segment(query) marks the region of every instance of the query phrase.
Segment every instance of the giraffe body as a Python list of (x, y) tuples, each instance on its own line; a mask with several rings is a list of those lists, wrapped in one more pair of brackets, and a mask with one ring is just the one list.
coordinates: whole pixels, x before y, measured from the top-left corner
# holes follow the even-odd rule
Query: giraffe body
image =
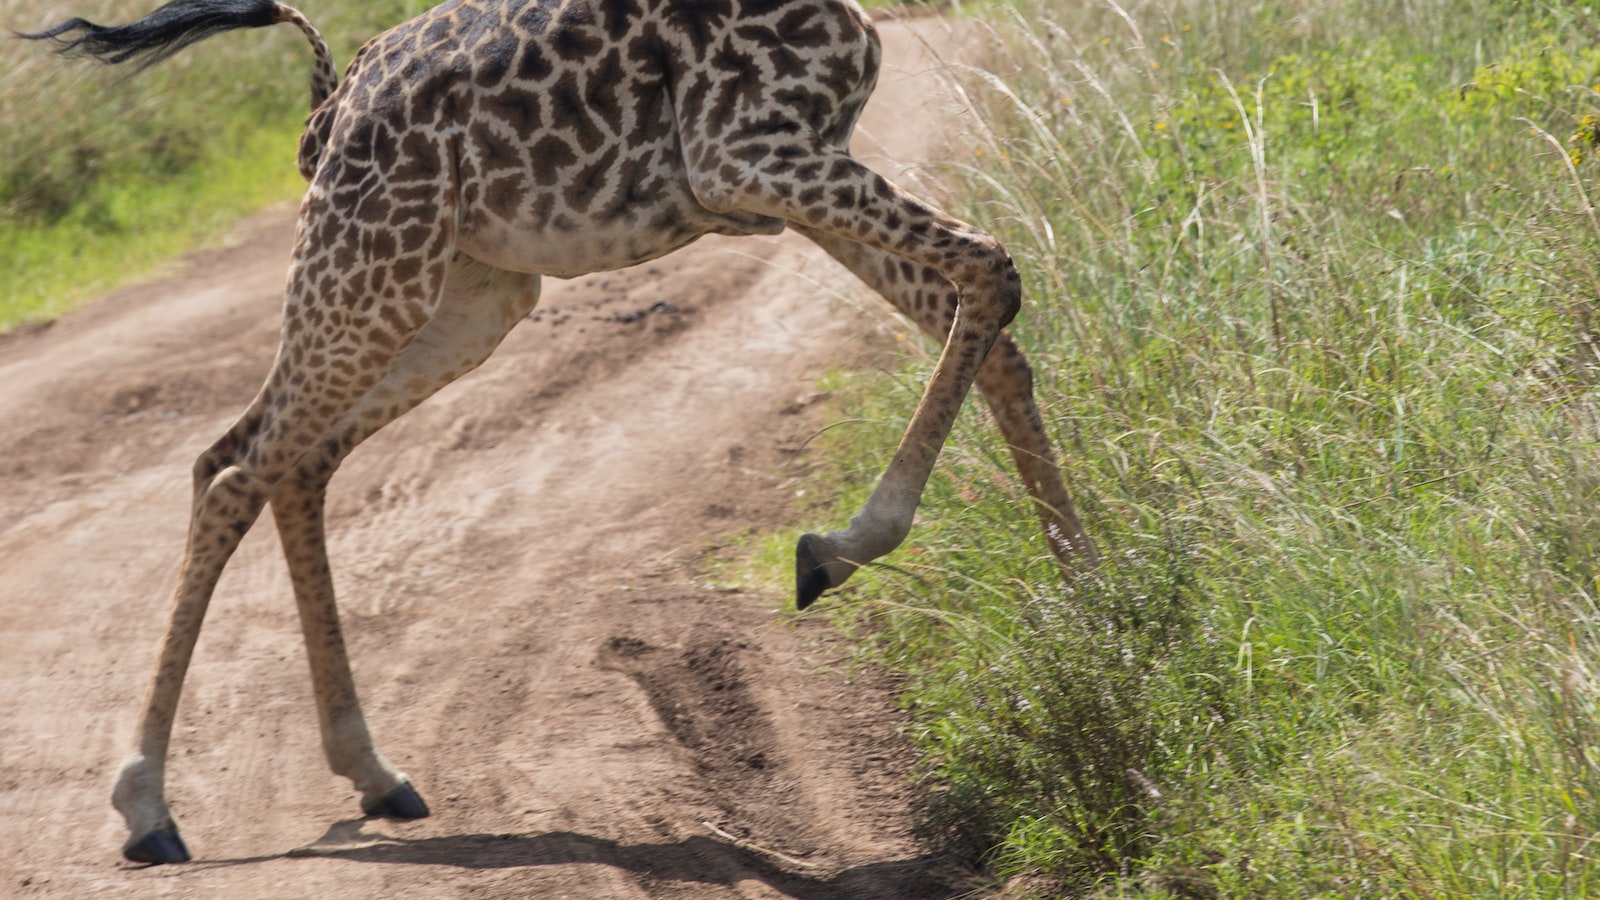
[[(658, 0), (641, 4), (556, 0), (486, 4), (453, 0), (369, 41), (355, 59), (342, 85), (312, 115), (298, 161), (315, 198), (325, 196), (342, 211), (354, 209), (357, 222), (391, 230), (419, 225), (414, 212), (384, 202), (401, 186), (441, 186), (455, 195), (431, 212), (455, 225), (455, 251), (500, 269), (568, 278), (645, 262), (688, 244), (704, 234), (776, 234), (785, 228), (785, 217), (744, 210), (733, 190), (769, 178), (777, 152), (845, 151), (853, 126), (874, 85), (880, 53), (871, 25), (852, 3), (772, 3), (766, 16), (729, 16), (735, 4), (683, 4)], [(737, 60), (738, 31), (767, 31), (763, 45)], [(834, 82), (819, 92), (806, 76), (820, 68), (832, 69)], [(691, 34), (681, 22), (704, 16)], [(726, 70), (706, 65), (728, 58)], [(785, 123), (774, 134), (774, 114)], [(773, 109), (775, 96), (791, 98)]]
[(327, 46), (303, 14), (274, 0), (178, 0), (131, 24), (108, 29), (76, 18), (35, 36), (106, 62), (156, 61), (191, 42), (230, 29), (292, 23), (313, 48), (312, 108), (297, 161), (308, 182), (289, 271), (281, 345), (266, 383), (236, 423), (196, 461), (190, 539), (134, 755), (123, 765), (112, 798), (131, 829), (124, 856), (148, 863), (189, 859), (164, 798), (165, 759), (181, 687), (209, 600), (228, 557), (270, 503), (295, 588), (328, 762), (355, 785), (366, 813), (413, 819), (429, 812), (408, 778), (374, 749), (356, 695), (338, 621), (324, 535), (325, 487), (342, 460), (360, 442), (481, 362), (537, 303), (541, 276), (571, 277), (655, 259), (706, 234), (772, 234), (793, 226), (838, 259), (946, 346), (923, 399), (877, 489), (845, 530), (802, 536), (796, 551), (800, 608), (903, 541), (933, 464), (969, 388), (976, 380), (1005, 434), (1056, 554), (1071, 565), (1095, 559), (1068, 497), (1035, 404), (1027, 364), (1003, 328), (1020, 307), (1020, 278), (996, 239), (914, 198), (848, 156), (849, 137), (876, 80), (881, 51), (870, 22), (852, 0), (452, 0), (369, 41), (339, 84)]

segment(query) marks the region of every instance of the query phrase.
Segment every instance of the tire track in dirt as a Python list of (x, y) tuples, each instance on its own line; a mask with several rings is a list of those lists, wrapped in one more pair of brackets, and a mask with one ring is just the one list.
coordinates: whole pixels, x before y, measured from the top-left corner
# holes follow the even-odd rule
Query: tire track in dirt
[[(787, 598), (734, 595), (705, 585), (703, 556), (731, 534), (778, 526), (804, 464), (789, 451), (821, 423), (802, 409), (825, 367), (883, 352), (894, 329), (848, 277), (798, 239), (707, 239), (685, 252), (633, 270), (547, 285), (541, 308), (486, 365), (363, 445), (335, 478), (329, 501), (329, 546), (356, 675), (379, 747), (417, 780), (435, 815), (413, 824), (359, 820), (354, 792), (324, 769), (290, 588), (268, 517), (249, 534), (224, 576), (191, 669), (173, 742), (168, 794), (198, 862), (140, 870), (117, 858), (123, 828), (107, 802), (110, 780), (129, 744), (181, 549), (192, 460), (250, 399), (271, 358), (292, 219), (282, 211), (247, 222), (233, 248), (197, 254), (170, 278), (127, 290), (49, 327), (0, 339), (0, 689), (0, 894), (23, 896), (917, 898), (948, 896), (972, 883), (959, 867), (921, 852), (909, 835), (908, 755), (896, 735), (891, 686), (842, 676), (849, 651), (811, 620), (773, 616)], [(889, 73), (861, 128), (860, 155), (904, 182), (876, 145), (913, 160), (940, 134), (926, 94), (933, 82)], [(954, 48), (945, 22), (923, 20), (884, 27), (890, 65), (919, 74), (919, 38)]]

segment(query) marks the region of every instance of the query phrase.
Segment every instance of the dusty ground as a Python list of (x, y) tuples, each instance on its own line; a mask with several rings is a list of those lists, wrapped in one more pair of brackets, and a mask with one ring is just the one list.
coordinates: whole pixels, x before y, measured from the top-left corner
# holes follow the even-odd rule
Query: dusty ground
[[(798, 238), (713, 240), (637, 270), (548, 284), (543, 305), (488, 364), (360, 448), (335, 480), (330, 506), (332, 556), (358, 680), (379, 746), (413, 777), (435, 814), (415, 824), (360, 820), (355, 793), (323, 766), (291, 593), (268, 517), (251, 533), (223, 579), (186, 686), (169, 772), (169, 796), (196, 862), (148, 869), (121, 862), (122, 823), (108, 804), (111, 776), (129, 748), (177, 567), (187, 513), (190, 463), (253, 395), (274, 350), (292, 214), (284, 209), (246, 223), (232, 247), (193, 255), (169, 278), (120, 292), (49, 327), (0, 339), (0, 896), (215, 897), (944, 897), (973, 887), (970, 875), (910, 839), (906, 761), (886, 686), (840, 674), (848, 653), (812, 624), (776, 613), (790, 598), (718, 591), (703, 577), (706, 552), (743, 530), (783, 527), (807, 461), (794, 450), (824, 419), (810, 399), (824, 368), (867, 356), (895, 328), (842, 272)], [(905, 184), (917, 180), (906, 168), (941, 143), (924, 39), (952, 53), (947, 24), (927, 19), (884, 26), (891, 66), (858, 139), (858, 155)]]

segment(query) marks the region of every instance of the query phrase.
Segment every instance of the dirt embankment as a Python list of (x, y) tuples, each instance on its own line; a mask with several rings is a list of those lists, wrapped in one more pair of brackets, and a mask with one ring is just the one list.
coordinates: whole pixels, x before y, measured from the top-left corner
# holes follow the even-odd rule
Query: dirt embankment
[[(846, 275), (798, 238), (710, 240), (647, 267), (548, 285), (540, 312), (517, 328), (493, 360), (357, 450), (333, 483), (329, 540), (358, 681), (379, 746), (413, 777), (435, 814), (414, 824), (359, 820), (355, 794), (324, 768), (289, 584), (268, 517), (249, 536), (221, 582), (185, 691), (169, 769), (169, 797), (197, 862), (145, 870), (119, 861), (124, 826), (108, 804), (110, 780), (130, 744), (182, 548), (192, 460), (248, 402), (272, 358), (292, 220), (286, 209), (247, 222), (231, 248), (192, 255), (169, 278), (120, 292), (48, 328), (0, 337), (0, 810), (0, 895), (91, 897), (939, 897), (971, 884), (956, 865), (921, 853), (909, 836), (907, 765), (887, 687), (841, 675), (848, 652), (816, 628), (774, 614), (788, 598), (723, 592), (706, 585), (700, 563), (727, 535), (782, 525), (806, 464), (794, 450), (822, 421), (807, 399), (824, 368), (867, 355), (895, 327)], [(924, 40), (953, 53), (948, 24), (926, 19), (883, 26), (891, 65), (858, 139), (858, 155), (902, 183), (943, 137)]]

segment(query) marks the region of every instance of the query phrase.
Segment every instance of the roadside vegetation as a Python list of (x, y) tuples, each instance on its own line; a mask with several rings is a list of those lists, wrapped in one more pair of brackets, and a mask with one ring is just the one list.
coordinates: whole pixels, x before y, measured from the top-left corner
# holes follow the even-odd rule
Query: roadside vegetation
[[(902, 673), (925, 778), (930, 835), (984, 863), (1020, 897), (1583, 897), (1600, 893), (1600, 403), (1600, 211), (1600, 30), (1583, 4), (1510, 0), (1024, 0), (983, 7), (1005, 45), (992, 72), (964, 72), (987, 131), (968, 145), (959, 212), (1000, 232), (1028, 278), (1028, 302), (1014, 330), (1033, 357), (1038, 392), (1076, 498), (1106, 560), (1101, 570), (1062, 580), (998, 439), (974, 403), (945, 452), (909, 545), (823, 606), (881, 662)], [(0, 328), (42, 317), (219, 233), (239, 214), (300, 193), (294, 160), (310, 63), (299, 33), (279, 28), (207, 42), (138, 77), (56, 59), (35, 43), (0, 41)], [(843, 469), (827, 506), (852, 512), (882, 469), (934, 361), (931, 353), (890, 376), (839, 376), (856, 420), (818, 438)], [(111, 23), (143, 15), (157, 0), (0, 0), (0, 27), (32, 31), (72, 14)], [(361, 41), (429, 4), (381, 0), (313, 10), (343, 66)]]
[[(929, 830), (1010, 881), (1010, 897), (1582, 897), (1600, 894), (1600, 575), (1599, 212), (1600, 29), (1582, 4), (1478, 0), (1026, 1), (1014, 8), (985, 7), (1004, 44), (992, 73), (964, 72), (987, 132), (966, 146), (961, 213), (1000, 231), (1028, 278), (1028, 301), (1014, 330), (1033, 356), (1039, 394), (1079, 505), (1107, 560), (1101, 570), (1065, 582), (1052, 561), (994, 429), (973, 403), (944, 455), (909, 545), (824, 605), (905, 679), (928, 792)], [(894, 375), (842, 376), (852, 415), (871, 412), (818, 438), (846, 470), (829, 508), (853, 511), (886, 461), (934, 361), (931, 351)]]
[[(306, 115), (310, 54), (302, 36), (292, 28), (270, 28), (209, 41), (133, 78), (130, 71), (57, 58), (43, 43), (15, 40), (8, 33), (39, 31), (73, 15), (108, 25), (131, 21), (160, 5), (161, 0), (84, 0), (68, 4), (35, 0), (0, 0), (0, 26), (9, 31), (0, 43), (0, 329), (56, 315), (84, 297), (148, 271), (175, 254), (221, 237), (239, 216), (271, 203), (293, 201), (305, 187), (294, 166), (297, 140)], [(364, 40), (431, 5), (420, 0), (346, 1), (324, 5), (311, 12), (343, 67)]]

